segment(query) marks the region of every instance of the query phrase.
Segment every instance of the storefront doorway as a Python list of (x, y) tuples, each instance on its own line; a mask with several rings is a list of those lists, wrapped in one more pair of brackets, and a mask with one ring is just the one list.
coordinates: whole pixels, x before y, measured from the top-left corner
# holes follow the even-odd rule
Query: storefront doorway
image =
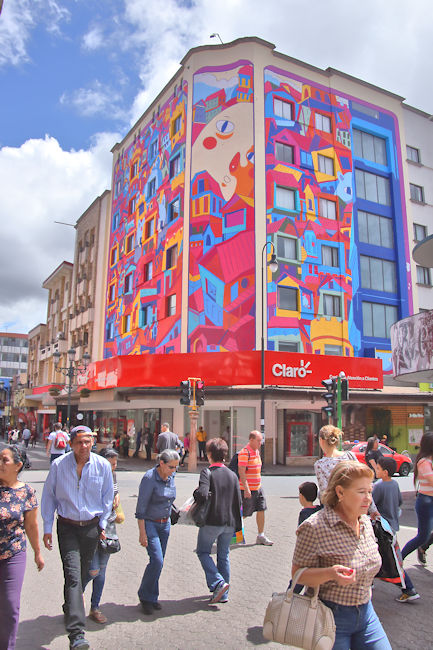
[(313, 439), (311, 422), (291, 422), (293, 421), (287, 423), (286, 428), (286, 456), (313, 456)]

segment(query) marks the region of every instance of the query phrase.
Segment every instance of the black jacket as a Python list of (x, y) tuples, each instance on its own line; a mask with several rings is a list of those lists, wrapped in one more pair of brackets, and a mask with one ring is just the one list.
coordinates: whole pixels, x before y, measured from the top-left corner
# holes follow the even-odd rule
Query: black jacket
[(222, 526), (224, 525), (234, 527), (236, 531), (241, 530), (242, 526), (241, 509), (241, 495), (238, 478), (234, 472), (224, 466), (220, 467), (215, 466), (203, 469), (200, 474), (199, 486), (193, 493), (194, 499), (198, 502), (204, 501), (207, 497), (209, 492), (211, 492), (211, 503), (206, 521), (206, 525)]

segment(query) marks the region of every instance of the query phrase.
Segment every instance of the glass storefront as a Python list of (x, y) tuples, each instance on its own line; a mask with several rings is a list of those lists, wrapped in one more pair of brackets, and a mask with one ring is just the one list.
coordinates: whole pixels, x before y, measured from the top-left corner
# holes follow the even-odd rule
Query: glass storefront
[(319, 456), (320, 452), (318, 442), (316, 435), (322, 424), (321, 418), (321, 414), (308, 411), (294, 411), (284, 410), (282, 421), (283, 429), (282, 433), (283, 453), (284, 463), (286, 458), (291, 457), (300, 457)]

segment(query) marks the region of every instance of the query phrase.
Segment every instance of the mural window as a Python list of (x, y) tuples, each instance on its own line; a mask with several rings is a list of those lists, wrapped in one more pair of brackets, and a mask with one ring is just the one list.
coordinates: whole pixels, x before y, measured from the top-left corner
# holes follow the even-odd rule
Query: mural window
[(131, 321), (131, 316), (132, 315), (128, 314), (123, 317), (122, 321), (123, 329), (122, 327), (123, 331), (124, 334), (130, 331)]
[(150, 150), (149, 154), (151, 159), (155, 158), (157, 156), (158, 150), (158, 144), (157, 140), (154, 140), (150, 145)]
[(173, 178), (178, 175), (181, 171), (181, 158), (180, 154), (179, 154), (170, 160), (170, 168), (169, 175), (170, 173), (170, 178)]
[(172, 134), (173, 136), (180, 131), (181, 127), (181, 116), (180, 114), (173, 120), (172, 125)]
[(417, 284), (427, 286), (431, 286), (431, 282), (430, 269), (422, 266), (416, 266), (417, 278)]
[(388, 248), (393, 248), (394, 244), (393, 229), (393, 224), (391, 219), (367, 212), (359, 210), (358, 213), (358, 231), (360, 243), (361, 242), (378, 245)]
[(414, 236), (414, 240), (417, 242), (423, 241), (427, 236), (427, 227), (424, 225), (422, 225), (414, 223), (413, 226)]
[(343, 350), (342, 346), (330, 344), (325, 344), (324, 347), (324, 354), (327, 355), (342, 356), (343, 352)]
[(144, 328), (145, 327), (151, 325), (152, 321), (152, 308), (150, 305), (146, 305), (141, 308), (140, 313), (140, 327)]
[(151, 197), (156, 194), (156, 178), (151, 178), (148, 185), (148, 197)]
[(321, 251), (322, 249), (322, 265), (326, 266), (338, 268), (339, 266), (339, 253), (338, 248), (329, 246), (323, 245)]
[(206, 283), (207, 293), (211, 299), (212, 298), (215, 302), (216, 300), (216, 286), (211, 282), (207, 279), (206, 278)]
[(354, 155), (360, 158), (376, 163), (376, 164), (387, 165), (386, 143), (385, 139), (357, 129), (353, 129), (353, 145)]
[(131, 272), (125, 276), (124, 287), (124, 293), (131, 293), (133, 288), (133, 273)]
[(116, 286), (115, 283), (114, 283), (109, 286), (108, 297), (108, 301), (109, 303), (113, 303), (115, 299), (115, 290)]
[(390, 338), (390, 328), (398, 319), (397, 308), (394, 306), (368, 302), (362, 302), (363, 322), (363, 334), (366, 336), (381, 338)]
[(113, 217), (112, 229), (113, 231), (117, 229), (119, 227), (120, 223), (120, 215), (119, 211), (115, 213)]
[(110, 265), (112, 266), (117, 263), (118, 259), (118, 247), (117, 245), (113, 247), (110, 254)]
[(319, 154), (318, 155), (318, 171), (324, 174), (334, 176), (334, 162), (333, 158)]
[(174, 316), (176, 313), (176, 294), (172, 294), (167, 297), (166, 304), (166, 312), (167, 316)]
[(389, 206), (391, 203), (390, 184), (389, 179), (372, 173), (356, 169), (355, 172), (356, 190), (358, 198)]
[(128, 254), (133, 251), (134, 235), (135, 234), (132, 234), (127, 236), (125, 246), (125, 253)]
[(275, 147), (275, 155), (278, 160), (291, 164), (293, 164), (294, 160), (294, 150), (293, 146), (280, 142), (276, 142)]
[(154, 218), (149, 219), (151, 220), (146, 221), (145, 232), (145, 238), (147, 239), (152, 236), (153, 236), (154, 232)]
[(422, 186), (417, 185), (410, 183), (410, 196), (411, 200), (418, 202), (424, 203), (424, 190)]
[(121, 189), (122, 183), (121, 179), (118, 179), (115, 184), (115, 195), (117, 199), (117, 197), (121, 193)]
[(277, 235), (277, 257), (282, 259), (293, 260), (297, 260), (297, 244), (296, 239), (287, 236), (281, 235)]
[(319, 207), (320, 215), (325, 218), (336, 220), (337, 218), (336, 202), (332, 200), (326, 199), (320, 196), (319, 201)]
[(362, 288), (371, 289), (384, 292), (395, 293), (397, 289), (395, 263), (387, 260), (383, 260), (378, 258), (360, 255), (361, 279), (361, 284)]
[(131, 179), (135, 177), (137, 175), (138, 171), (138, 161), (136, 161), (131, 165), (130, 172), (130, 177)]
[(146, 282), (152, 279), (153, 271), (153, 263), (154, 262), (150, 261), (144, 265), (144, 272), (143, 276), (144, 282)]
[(279, 309), (294, 311), (298, 311), (298, 289), (290, 287), (278, 286), (277, 289), (277, 305)]
[(277, 341), (277, 347), (278, 351), (287, 352), (298, 352), (298, 343), (296, 342), (284, 341)]
[(420, 160), (420, 150), (411, 146), (407, 145), (406, 147), (407, 153), (407, 160), (411, 162), (418, 163), (418, 165), (421, 161)]
[(331, 119), (327, 116), (320, 113), (315, 113), (315, 126), (316, 130), (323, 131), (321, 132), (331, 133), (332, 129), (331, 128)]
[(107, 325), (107, 340), (112, 340), (114, 337), (114, 323), (112, 322), (108, 322)]
[(293, 106), (291, 102), (278, 98), (274, 98), (274, 112), (275, 116), (288, 120), (293, 121)]
[(275, 207), (281, 208), (281, 209), (294, 211), (296, 203), (296, 194), (295, 190), (285, 187), (277, 185), (275, 191)]
[(177, 262), (177, 245), (175, 245), (167, 249), (166, 256), (166, 269), (169, 269), (175, 266)]
[(323, 314), (326, 316), (341, 317), (341, 299), (339, 295), (335, 295), (329, 294), (324, 293), (322, 297), (323, 297)]
[(230, 212), (225, 215), (225, 224), (226, 228), (236, 228), (240, 227), (245, 226), (246, 220), (246, 210), (244, 209), (234, 211)]
[(180, 199), (178, 196), (176, 199), (169, 204), (168, 215), (168, 221), (171, 222), (175, 220), (179, 217), (180, 211)]
[(135, 212), (137, 204), (137, 197), (135, 196), (131, 198), (129, 205), (129, 214), (133, 214)]

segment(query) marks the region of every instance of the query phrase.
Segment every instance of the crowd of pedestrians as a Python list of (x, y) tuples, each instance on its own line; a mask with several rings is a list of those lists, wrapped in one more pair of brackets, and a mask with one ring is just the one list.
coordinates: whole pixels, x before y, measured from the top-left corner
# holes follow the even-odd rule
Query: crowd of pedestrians
[[(315, 463), (316, 483), (307, 480), (299, 486), (300, 511), (291, 573), (293, 577), (302, 569), (295, 591), (318, 586), (320, 599), (332, 610), (336, 627), (335, 649), (366, 648), (384, 650), (391, 647), (371, 602), (372, 583), (382, 564), (371, 520), (385, 519), (394, 533), (398, 532), (401, 497), (398, 485), (392, 478), (396, 468), (393, 459), (380, 456), (372, 458), (372, 468), (359, 462), (352, 453), (340, 451), (342, 431), (328, 424), (319, 431), (318, 438), (323, 457)], [(110, 554), (121, 550), (116, 525), (124, 520), (115, 474), (118, 452), (112, 448), (104, 448), (100, 454), (92, 453), (94, 442), (92, 431), (83, 424), (66, 433), (58, 423), (48, 438), (47, 446), (50, 468), (42, 493), (43, 544), (49, 552), (54, 548), (53, 531), (55, 516), (58, 546), (64, 574), (64, 620), (70, 648), (85, 650), (90, 647), (85, 635), (86, 615), (83, 594), (89, 582), (92, 588), (89, 617), (101, 626), (108, 622), (100, 607)], [(204, 453), (209, 465), (202, 469), (193, 499), (205, 514), (198, 531), (196, 553), (203, 569), (211, 604), (228, 602), (230, 590), (230, 545), (237, 533), (243, 530), (242, 519), (256, 513), (257, 533), (256, 544), (270, 546), (274, 543), (264, 534), (266, 501), (261, 482), (261, 432), (251, 431), (247, 445), (234, 456), (227, 467), (228, 445), (223, 437), (206, 440)], [(19, 479), (27, 437), (22, 436), (22, 447), (12, 444), (0, 451), (0, 649), (14, 650), (18, 625), (21, 589), (25, 570), (27, 537), (34, 552), (35, 563), (40, 571), (44, 566), (39, 541), (36, 495), (33, 488)], [(166, 422), (158, 439), (159, 455), (155, 466), (144, 474), (140, 484), (135, 515), (137, 520), (139, 544), (147, 551), (148, 559), (138, 590), (138, 600), (146, 617), (160, 610), (159, 583), (170, 534), (176, 495), (175, 476), (185, 449)], [(415, 480), (419, 484), (416, 505), (419, 533), (403, 547), (402, 558), (416, 550), (422, 564), (433, 535), (433, 434), (424, 434), (415, 463)], [(420, 598), (407, 573), (403, 570), (399, 602), (406, 603)], [(215, 542), (217, 551), (215, 561), (210, 552)]]

